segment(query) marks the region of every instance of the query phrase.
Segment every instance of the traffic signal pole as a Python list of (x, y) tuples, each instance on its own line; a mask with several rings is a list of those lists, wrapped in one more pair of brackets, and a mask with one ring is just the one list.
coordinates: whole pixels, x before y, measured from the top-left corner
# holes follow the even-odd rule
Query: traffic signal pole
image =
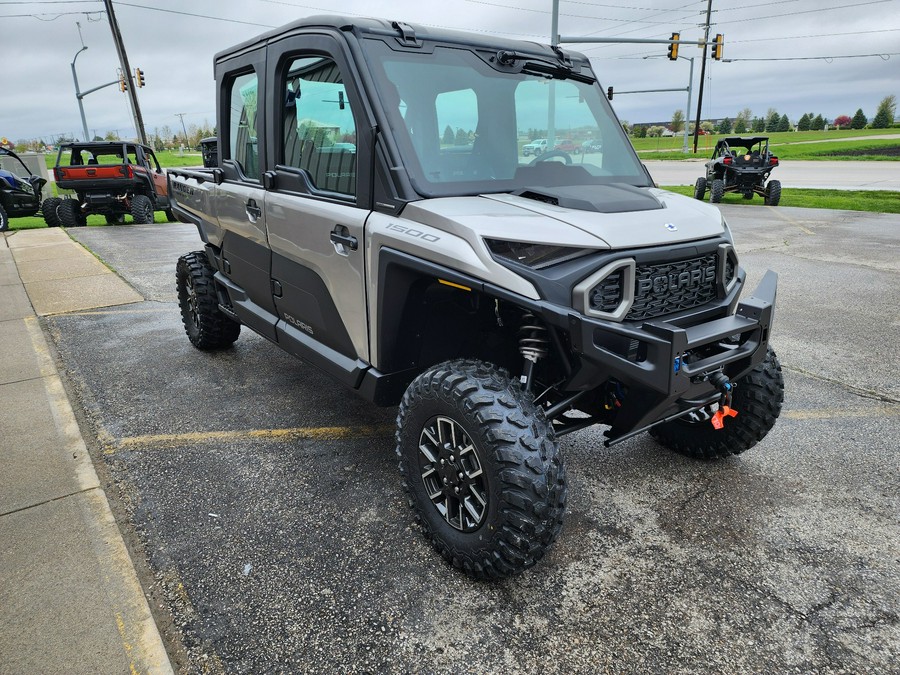
[(696, 154), (698, 149), (698, 141), (699, 137), (701, 113), (703, 96), (708, 44), (710, 31), (711, 12), (712, 0), (708, 0), (706, 16), (704, 41), (703, 41), (700, 79), (698, 95), (698, 100), (693, 142), (693, 153)]
[(147, 144), (147, 139), (143, 121), (137, 97), (135, 84), (129, 64), (124, 44), (114, 12), (112, 0), (103, 0), (106, 10), (114, 42), (119, 58), (122, 75), (125, 79), (127, 85), (126, 89), (131, 106), (137, 135), (139, 140), (142, 144)]

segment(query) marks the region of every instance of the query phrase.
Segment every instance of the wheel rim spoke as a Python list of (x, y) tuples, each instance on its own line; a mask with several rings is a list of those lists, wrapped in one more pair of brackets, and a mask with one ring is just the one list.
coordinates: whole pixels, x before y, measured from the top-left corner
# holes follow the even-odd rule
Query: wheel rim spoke
[(443, 520), (453, 528), (463, 532), (470, 532), (479, 528), (484, 520), (488, 509), (488, 489), (478, 450), (463, 426), (451, 418), (444, 416), (435, 416), (425, 424), (420, 433), (418, 458), (421, 478), (429, 499)]

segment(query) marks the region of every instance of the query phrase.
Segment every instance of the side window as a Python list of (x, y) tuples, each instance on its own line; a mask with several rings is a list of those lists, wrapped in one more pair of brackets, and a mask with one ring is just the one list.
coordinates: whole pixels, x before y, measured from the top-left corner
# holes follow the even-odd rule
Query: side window
[(260, 180), (257, 120), (257, 103), (258, 81), (255, 72), (237, 76), (230, 85), (229, 147), (230, 157), (239, 164), (244, 175), (255, 180)]
[(355, 196), (357, 163), (356, 150), (356, 128), (350, 104), (339, 68), (332, 59), (320, 56), (296, 58), (290, 62), (285, 75), (284, 164), (306, 170), (317, 189)]

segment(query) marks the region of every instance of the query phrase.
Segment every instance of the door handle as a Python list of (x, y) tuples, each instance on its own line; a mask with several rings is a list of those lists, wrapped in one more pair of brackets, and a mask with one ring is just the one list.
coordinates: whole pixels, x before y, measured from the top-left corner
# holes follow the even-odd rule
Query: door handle
[(257, 204), (254, 199), (249, 199), (246, 205), (246, 212), (248, 217), (250, 221), (254, 223), (260, 218), (262, 214), (262, 210)]
[(346, 227), (342, 226), (338, 226), (330, 233), (330, 239), (332, 243), (342, 245), (354, 251), (358, 249), (358, 239), (350, 234)]

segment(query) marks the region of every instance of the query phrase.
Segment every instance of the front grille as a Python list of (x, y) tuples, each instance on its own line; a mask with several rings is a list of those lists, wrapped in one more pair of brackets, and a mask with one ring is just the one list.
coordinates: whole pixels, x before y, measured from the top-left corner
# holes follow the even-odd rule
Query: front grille
[(686, 260), (655, 264), (642, 264), (637, 266), (635, 277), (635, 296), (633, 305), (625, 317), (625, 321), (638, 321), (665, 315), (697, 307), (715, 299), (717, 295), (716, 273), (717, 265), (717, 255), (713, 253), (704, 256)]

